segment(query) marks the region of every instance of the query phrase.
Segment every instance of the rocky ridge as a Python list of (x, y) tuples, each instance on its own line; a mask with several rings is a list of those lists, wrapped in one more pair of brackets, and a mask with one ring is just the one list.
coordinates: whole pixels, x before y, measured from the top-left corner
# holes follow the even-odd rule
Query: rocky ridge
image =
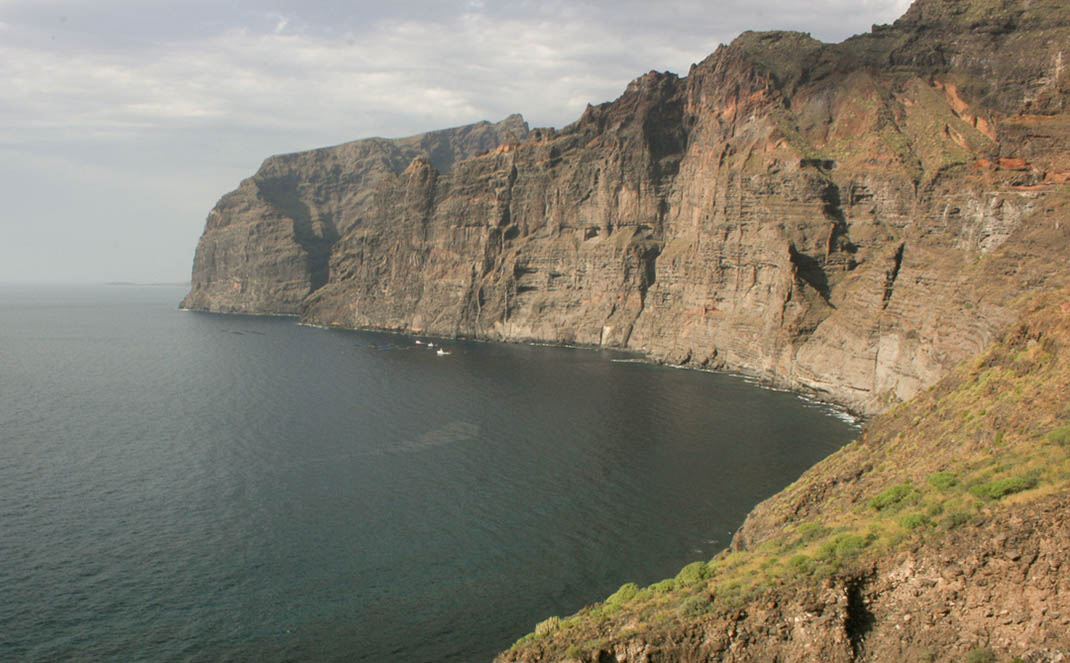
[[(1021, 288), (1043, 287), (1060, 269), (1059, 247), (1021, 245), (1020, 238), (1042, 224), (1046, 197), (1070, 179), (1068, 8), (1056, 0), (918, 0), (901, 20), (838, 44), (823, 44), (799, 33), (746, 33), (692, 68), (685, 78), (654, 71), (637, 79), (614, 101), (589, 108), (577, 122), (561, 130), (480, 125), (479, 138), (436, 160), (434, 151), (375, 139), (271, 160), (212, 210), (195, 259), (192, 290), (182, 306), (206, 310), (297, 314), (315, 324), (507, 341), (532, 341), (626, 348), (669, 363), (740, 371), (872, 414), (929, 386), (957, 362), (983, 348), (1015, 315), (1006, 296)], [(1031, 273), (980, 274), (970, 266), (999, 249), (1038, 256)]]

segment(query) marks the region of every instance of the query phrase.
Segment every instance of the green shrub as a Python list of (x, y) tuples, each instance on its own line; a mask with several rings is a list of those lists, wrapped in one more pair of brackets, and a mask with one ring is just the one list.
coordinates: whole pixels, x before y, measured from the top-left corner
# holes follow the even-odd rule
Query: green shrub
[(818, 522), (810, 521), (799, 525), (796, 531), (798, 535), (797, 544), (805, 544), (816, 540), (825, 536), (830, 532), (829, 528)]
[(774, 556), (770, 556), (760, 563), (760, 568), (763, 570), (768, 570), (779, 565), (780, 561), (779, 557)]
[(1047, 438), (1049, 442), (1063, 446), (1070, 446), (1070, 424), (1066, 424), (1048, 433)]
[(912, 513), (901, 516), (898, 520), (900, 525), (904, 528), (909, 530), (913, 530), (923, 526), (928, 526), (932, 524), (928, 516), (922, 513)]
[(815, 553), (815, 557), (820, 560), (824, 560), (843, 559), (855, 556), (859, 553), (868, 545), (869, 541), (867, 538), (859, 535), (843, 533), (823, 543)]
[(686, 587), (696, 585), (709, 578), (709, 568), (707, 563), (703, 561), (697, 561), (689, 564), (682, 569), (677, 575), (675, 579), (678, 587)]
[(928, 483), (941, 492), (946, 492), (957, 484), (957, 479), (954, 473), (945, 471), (940, 471), (933, 474), (928, 477)]
[(972, 514), (967, 511), (951, 511), (946, 517), (941, 520), (941, 526), (946, 529), (953, 529), (971, 521), (973, 517)]
[(889, 488), (877, 495), (868, 502), (868, 505), (875, 510), (880, 511), (899, 509), (903, 504), (912, 502), (916, 500), (918, 493), (911, 484), (907, 482)]
[(811, 575), (816, 568), (817, 565), (815, 561), (807, 555), (803, 554), (798, 554), (790, 558), (787, 563), (787, 567), (794, 572), (801, 575)]
[(605, 603), (612, 605), (621, 605), (633, 599), (639, 591), (639, 586), (635, 583), (631, 582), (623, 585), (613, 594), (605, 600)]
[(968, 652), (965, 659), (966, 663), (996, 663), (996, 656), (991, 650), (985, 647), (978, 647)]
[(678, 609), (678, 613), (684, 617), (693, 617), (701, 615), (705, 613), (709, 610), (710, 604), (709, 600), (704, 596), (690, 596), (681, 603)]
[(969, 492), (977, 497), (989, 499), (999, 499), (1007, 495), (1023, 491), (1034, 487), (1037, 482), (1035, 478), (1031, 478), (1016, 476), (973, 485), (969, 488)]
[(675, 579), (666, 579), (650, 585), (649, 589), (656, 594), (663, 594), (672, 591), (675, 587)]

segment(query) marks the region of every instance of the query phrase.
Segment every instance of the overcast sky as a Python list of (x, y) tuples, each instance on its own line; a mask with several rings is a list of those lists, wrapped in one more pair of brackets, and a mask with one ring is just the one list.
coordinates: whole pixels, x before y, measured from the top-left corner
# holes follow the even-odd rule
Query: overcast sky
[(0, 282), (81, 281), (181, 282), (189, 279), (193, 253), (206, 215), (219, 197), (253, 173), (266, 156), (375, 136), (398, 137), (521, 112), (532, 126), (561, 126), (576, 120), (586, 105), (616, 98), (632, 78), (652, 69), (686, 73), (689, 67), (746, 29), (804, 30), (825, 41), (836, 41), (902, 15), (910, 0), (483, 0), (395, 0), (391, 2), (321, 0), (0, 0)]

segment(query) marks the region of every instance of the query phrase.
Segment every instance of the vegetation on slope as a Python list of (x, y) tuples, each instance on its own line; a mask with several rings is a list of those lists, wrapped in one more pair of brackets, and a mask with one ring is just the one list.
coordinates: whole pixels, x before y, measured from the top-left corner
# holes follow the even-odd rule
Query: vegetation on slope
[(1021, 321), (985, 352), (968, 361), (928, 391), (869, 422), (860, 438), (808, 471), (797, 482), (755, 509), (729, 551), (684, 567), (677, 576), (643, 588), (629, 582), (604, 601), (565, 619), (551, 617), (518, 641), (507, 655), (517, 659), (596, 660), (605, 649), (630, 640), (656, 640), (667, 632), (683, 633), (709, 617), (737, 611), (759, 597), (850, 575), (867, 564), (900, 551), (939, 544), (944, 537), (979, 520), (994, 521), (1005, 509), (1024, 507), (1052, 496), (1070, 494), (1070, 403), (1065, 386), (1070, 385), (1070, 288), (1035, 297)]

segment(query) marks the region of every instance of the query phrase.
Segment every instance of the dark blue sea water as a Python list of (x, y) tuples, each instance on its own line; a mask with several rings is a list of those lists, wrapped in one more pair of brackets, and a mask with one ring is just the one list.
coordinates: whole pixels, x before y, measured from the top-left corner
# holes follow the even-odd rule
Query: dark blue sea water
[(0, 292), (0, 660), (232, 661), (486, 661), (548, 615), (570, 613), (630, 582), (652, 583), (720, 550), (751, 507), (855, 435), (855, 429), (822, 407), (727, 376), (617, 361), (620, 355), (558, 348), (451, 342), (443, 358), (403, 337), (302, 327), (291, 319), (211, 315), (178, 311), (179, 287), (1, 287)]

